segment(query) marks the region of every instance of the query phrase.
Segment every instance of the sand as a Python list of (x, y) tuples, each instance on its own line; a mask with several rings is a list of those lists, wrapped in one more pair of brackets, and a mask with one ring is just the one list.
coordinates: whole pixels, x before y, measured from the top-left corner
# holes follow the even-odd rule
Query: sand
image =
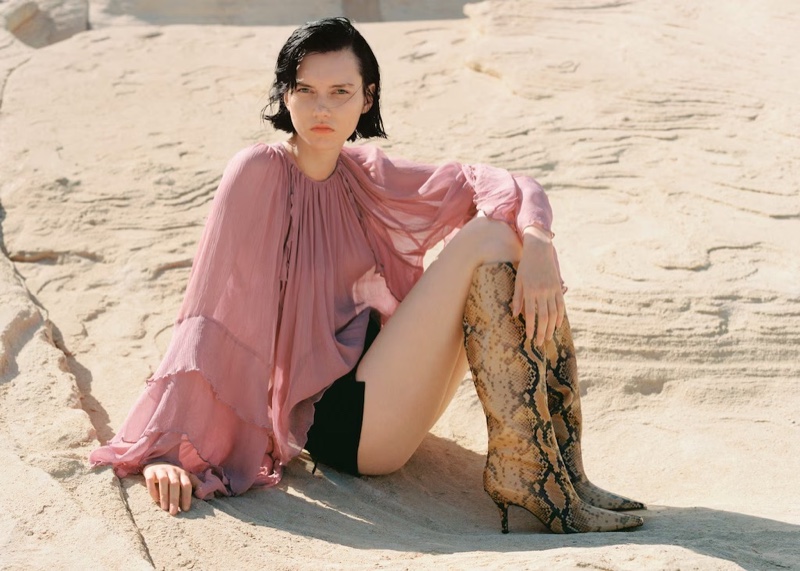
[[(595, 483), (647, 502), (644, 527), (631, 532), (559, 536), (548, 533), (527, 512), (511, 510), (511, 535), (500, 535), (497, 509), (480, 487), (487, 429), (468, 376), (450, 408), (406, 468), (389, 477), (357, 479), (323, 467), (313, 476), (307, 456), (293, 461), (279, 487), (195, 504), (189, 513), (173, 519), (153, 505), (139, 477), (118, 481), (108, 469), (88, 470), (88, 451), (113, 435), (165, 349), (210, 201), (228, 157), (252, 142), (284, 138), (260, 122), (276, 51), (294, 27), (286, 3), (273, 21), (248, 3), (173, 4), (161, 14), (148, 2), (92, 2), (88, 6), (90, 29), (64, 32), (53, 3), (39, 3), (38, 31), (18, 39), (20, 19), (34, 3), (0, 2), (8, 31), (0, 29), (0, 210), (3, 252), (0, 261), (0, 569), (270, 569), (429, 568), (476, 569), (800, 569), (800, 191), (800, 39), (800, 10), (792, 0), (701, 1), (495, 0), (479, 4), (443, 3), (439, 12), (414, 13), (413, 3), (318, 2), (313, 13), (362, 15), (360, 27), (382, 63), (387, 152), (423, 162), (485, 162), (534, 176), (546, 187), (555, 211), (556, 242), (569, 291), (566, 297), (577, 344), (586, 422), (586, 466)], [(297, 9), (297, 23), (308, 17), (308, 3)]]

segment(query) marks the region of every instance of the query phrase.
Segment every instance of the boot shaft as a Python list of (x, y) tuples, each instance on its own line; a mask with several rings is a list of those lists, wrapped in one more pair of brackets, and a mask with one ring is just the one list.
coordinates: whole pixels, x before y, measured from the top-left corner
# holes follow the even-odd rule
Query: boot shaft
[(584, 503), (576, 493), (560, 454), (548, 407), (546, 359), (526, 338), (524, 322), (512, 313), (510, 305), (514, 292), (516, 272), (511, 263), (481, 266), (476, 270), (465, 308), (464, 319), (465, 347), (477, 393), (485, 412), (489, 439), (484, 481), (484, 488), (501, 510), (502, 530), (507, 533), (507, 509), (509, 505), (519, 505), (532, 513), (553, 532), (601, 531), (641, 525), (641, 519), (606, 512)]

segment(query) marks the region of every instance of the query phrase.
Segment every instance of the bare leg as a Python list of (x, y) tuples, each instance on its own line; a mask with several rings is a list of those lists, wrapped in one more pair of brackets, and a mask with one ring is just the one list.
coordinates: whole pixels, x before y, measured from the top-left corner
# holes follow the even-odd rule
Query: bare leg
[(469, 370), (469, 364), (467, 360), (466, 353), (464, 346), (462, 345), (451, 376), (446, 386), (445, 396), (435, 416), (436, 420), (440, 418), (452, 400), (455, 393)]
[(507, 224), (478, 216), (463, 227), (429, 267), (378, 336), (360, 363), (356, 375), (357, 379), (365, 382), (365, 405), (358, 459), (359, 472), (366, 474), (384, 474), (397, 470), (405, 464), (448, 404), (466, 371), (463, 340), (462, 317), (474, 270), (482, 264), (501, 261), (519, 262), (521, 242), (516, 234)]

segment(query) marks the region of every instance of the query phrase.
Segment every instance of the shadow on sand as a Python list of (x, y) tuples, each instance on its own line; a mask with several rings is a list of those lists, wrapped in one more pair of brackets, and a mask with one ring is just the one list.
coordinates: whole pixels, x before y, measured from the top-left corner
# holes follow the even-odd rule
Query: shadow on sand
[(213, 517), (215, 509), (253, 525), (264, 526), (353, 548), (447, 554), (478, 551), (489, 552), (541, 551), (568, 547), (599, 548), (616, 545), (677, 546), (703, 555), (733, 562), (748, 570), (795, 568), (800, 558), (800, 526), (753, 516), (705, 508), (681, 508), (654, 506), (640, 513), (645, 519), (645, 526), (631, 531), (566, 535), (549, 534), (533, 516), (518, 508), (510, 510), (511, 534), (501, 535), (497, 509), (482, 489), (481, 479), (484, 457), (443, 438), (429, 436), (404, 470), (387, 477), (356, 478), (323, 468), (312, 476), (308, 464), (297, 460), (291, 464), (278, 488), (254, 490), (240, 497), (199, 502), (185, 518)]

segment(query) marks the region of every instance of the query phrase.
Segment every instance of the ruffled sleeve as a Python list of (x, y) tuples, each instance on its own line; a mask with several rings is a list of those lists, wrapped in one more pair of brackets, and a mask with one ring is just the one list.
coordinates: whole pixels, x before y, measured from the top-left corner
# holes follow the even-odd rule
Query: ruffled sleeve
[(527, 226), (534, 225), (551, 234), (552, 212), (547, 196), (540, 185), (530, 177), (512, 174), (505, 170), (481, 164), (469, 165), (451, 162), (436, 167), (400, 159), (389, 159), (378, 147), (366, 146), (344, 148), (343, 154), (353, 178), (351, 185), (362, 212), (366, 213), (364, 224), (380, 267), (389, 288), (398, 300), (402, 300), (421, 275), (423, 255), (437, 243), (465, 224), (480, 210), (490, 218), (508, 223), (521, 234)]
[(94, 465), (111, 464), (119, 477), (140, 471), (146, 464), (159, 460), (175, 463), (198, 475), (203, 483), (194, 493), (203, 499), (215, 493), (241, 493), (256, 483), (269, 484), (280, 480), (280, 464), (274, 461), (269, 393), (281, 292), (280, 240), (285, 236), (288, 219), (283, 167), (273, 147), (256, 145), (240, 152), (228, 164), (213, 202), (211, 210), (193, 265), (191, 276), (166, 355), (115, 437), (106, 445), (92, 452), (90, 462)]

